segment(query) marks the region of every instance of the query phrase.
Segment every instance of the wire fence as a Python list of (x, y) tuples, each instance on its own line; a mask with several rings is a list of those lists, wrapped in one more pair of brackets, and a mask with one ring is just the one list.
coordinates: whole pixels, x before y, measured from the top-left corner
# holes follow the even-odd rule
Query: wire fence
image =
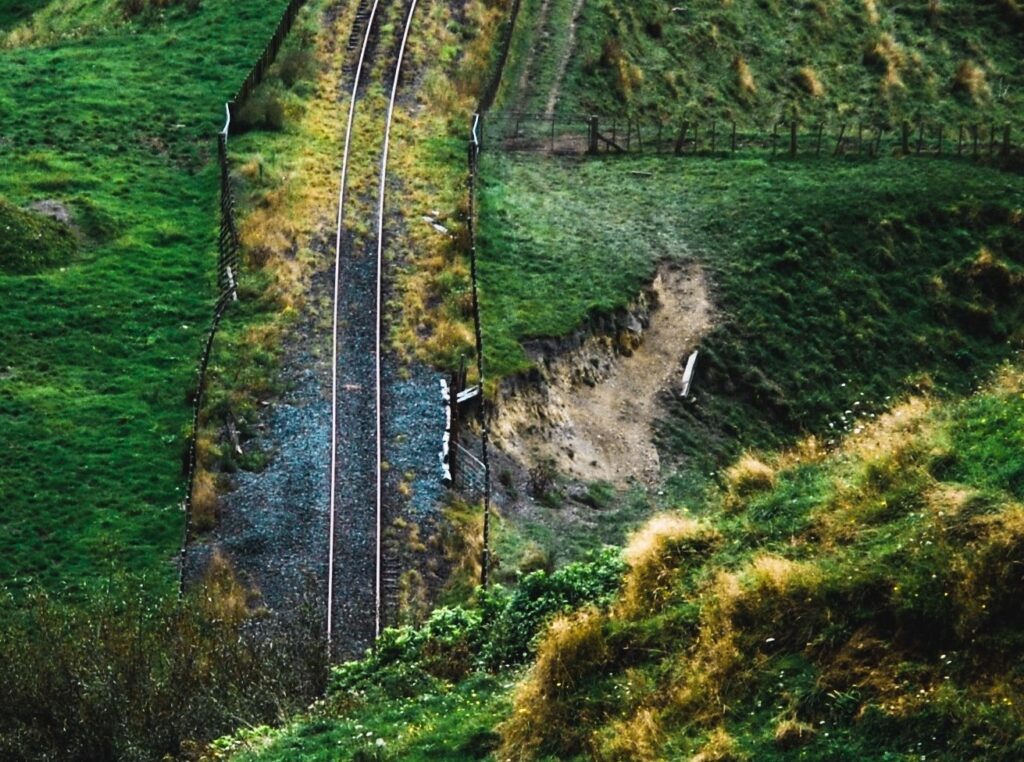
[(225, 104), (226, 116), (224, 126), (217, 136), (217, 152), (219, 171), (219, 226), (217, 272), (218, 297), (214, 307), (213, 316), (199, 360), (195, 387), (192, 394), (193, 415), (186, 456), (186, 492), (183, 504), (184, 519), (179, 561), (179, 594), (184, 593), (185, 577), (185, 554), (192, 535), (194, 489), (198, 470), (197, 442), (209, 367), (215, 338), (229, 305), (238, 300), (237, 282), (240, 262), (240, 244), (228, 152), (228, 141), (234, 119), (245, 102), (264, 79), (280, 48), (306, 0), (291, 0), (268, 43), (233, 99)]
[(754, 153), (796, 157), (847, 156), (874, 158), (884, 156), (955, 156), (977, 159), (1021, 159), (1024, 154), (1021, 126), (980, 118), (972, 123), (906, 122), (894, 125), (854, 119), (839, 121), (778, 120), (766, 125), (727, 120), (647, 120), (617, 116), (504, 112), (482, 116), (480, 141), (504, 151), (574, 155), (620, 154), (725, 156)]

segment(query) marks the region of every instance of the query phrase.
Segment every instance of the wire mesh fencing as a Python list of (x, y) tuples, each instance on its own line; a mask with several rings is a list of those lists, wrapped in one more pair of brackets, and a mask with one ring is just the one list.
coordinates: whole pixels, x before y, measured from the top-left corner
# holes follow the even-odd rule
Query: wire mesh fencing
[(186, 490), (183, 505), (184, 517), (179, 562), (179, 593), (184, 593), (186, 549), (191, 538), (194, 491), (198, 465), (197, 441), (210, 361), (212, 356), (214, 341), (228, 306), (238, 299), (238, 276), (240, 264), (240, 243), (228, 151), (228, 141), (234, 117), (266, 76), (295, 20), (306, 0), (290, 0), (273, 34), (233, 99), (225, 104), (225, 124), (217, 136), (217, 155), (219, 170), (219, 223), (217, 273), (217, 297), (210, 326), (199, 358), (195, 386), (192, 393), (193, 417), (187, 448), (185, 468)]
[(780, 119), (760, 123), (726, 119), (676, 120), (564, 113), (499, 112), (482, 115), (480, 144), (509, 153), (545, 153), (551, 155), (592, 155), (615, 154), (685, 156), (731, 156), (822, 157), (951, 156), (980, 160), (1021, 158), (1024, 154), (1021, 126), (982, 119), (954, 124), (925, 121), (891, 124), (864, 119), (826, 120)]

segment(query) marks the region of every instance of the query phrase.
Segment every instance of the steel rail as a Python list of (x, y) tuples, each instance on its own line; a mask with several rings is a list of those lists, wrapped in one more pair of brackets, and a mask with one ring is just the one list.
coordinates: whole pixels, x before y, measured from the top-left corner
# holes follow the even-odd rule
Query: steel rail
[(349, 106), (341, 172), (337, 221), (332, 337), (332, 403), (329, 532), (326, 630), (328, 660), (330, 660), (333, 638), (333, 599), (334, 553), (336, 507), (337, 453), (338, 425), (337, 417), (338, 403), (338, 339), (341, 251), (344, 228), (344, 213), (350, 156), (358, 90), (372, 31), (380, 0), (374, 0), (365, 28), (357, 66), (354, 74)]
[(390, 152), (390, 139), (399, 82), (410, 31), (418, 0), (412, 0), (408, 13), (396, 62), (385, 127), (378, 193), (376, 298), (376, 463), (376, 550), (377, 562), (375, 628), (375, 636), (380, 636), (382, 615), (381, 575), (382, 565), (382, 469), (382, 380), (381, 359), (382, 329), (382, 272), (385, 220), (385, 200), (387, 169)]

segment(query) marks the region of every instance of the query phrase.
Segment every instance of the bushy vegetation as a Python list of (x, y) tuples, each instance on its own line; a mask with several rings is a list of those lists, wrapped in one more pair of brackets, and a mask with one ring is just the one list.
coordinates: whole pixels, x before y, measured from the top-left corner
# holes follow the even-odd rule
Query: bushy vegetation
[[(747, 453), (707, 501), (661, 514), (633, 536), (626, 549), (622, 588), (599, 581), (621, 573), (620, 561), (574, 565), (572, 576), (530, 575), (513, 595), (498, 592), (505, 613), (497, 615), (486, 596), (478, 609), (439, 609), (424, 628), (390, 631), (375, 654), (336, 671), (335, 690), (316, 713), (289, 729), (244, 736), (254, 759), (327, 759), (331, 752), (355, 759), (430, 759), (459, 748), (461, 759), (779, 760), (1017, 759), (1024, 731), (1020, 617), (1024, 542), (1024, 465), (1014, 424), (1024, 415), (1024, 371), (1017, 360), (1001, 368), (981, 391), (963, 400), (942, 402), (928, 395), (906, 398), (831, 449), (812, 437), (781, 453)], [(531, 665), (525, 673), (499, 665), (498, 680), (475, 673), (494, 638), (537, 602), (548, 598), (542, 634), (528, 639)], [(221, 742), (223, 748), (241, 748), (238, 736)], [(562, 588), (575, 590), (568, 606)]]
[(274, 722), (306, 705), (322, 683), (325, 668), (318, 616), (309, 616), (305, 630), (298, 617), (287, 629), (251, 617), (247, 593), (223, 562), (216, 562), (208, 579), (183, 599), (157, 599), (141, 580), (118, 576), (74, 601), (41, 591), (22, 601), (4, 592), (0, 608), (0, 757), (14, 760), (80, 760), (84, 762), (194, 758), (207, 742), (243, 723)]
[(534, 654), (537, 636), (552, 618), (583, 606), (604, 607), (614, 598), (624, 566), (618, 550), (608, 548), (552, 573), (538, 571), (525, 576), (514, 589), (495, 587), (479, 593), (474, 605), (437, 608), (422, 627), (388, 628), (364, 660), (335, 667), (328, 697), (312, 714), (284, 733), (265, 728), (255, 735), (244, 732), (218, 742), (213, 749), (233, 750), (269, 746), (259, 759), (317, 760), (342, 758), (411, 760), (448, 758), (487, 759), (497, 746), (496, 723), (507, 712), (506, 685), (510, 674)]

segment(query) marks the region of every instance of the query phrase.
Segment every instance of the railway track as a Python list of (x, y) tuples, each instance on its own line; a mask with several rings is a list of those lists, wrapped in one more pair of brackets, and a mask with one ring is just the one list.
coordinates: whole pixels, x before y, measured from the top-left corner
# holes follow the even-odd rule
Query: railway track
[[(382, 374), (383, 300), (387, 176), (391, 130), (402, 67), (418, 0), (394, 3), (383, 0), (361, 0), (348, 44), (351, 56), (344, 72), (352, 79), (343, 152), (337, 216), (332, 332), (331, 435), (326, 635), (330, 658), (358, 657), (380, 633), (384, 622), (386, 562), (382, 537), (384, 519)], [(345, 210), (362, 199), (353, 199), (348, 187), (358, 129), (379, 130), (381, 150), (377, 173), (373, 239), (364, 242), (352, 233)], [(377, 64), (377, 34), (389, 11), (403, 11), (401, 34), (380, 75), (389, 98), (384, 121), (369, 120), (373, 125), (357, 124), (357, 113)]]

